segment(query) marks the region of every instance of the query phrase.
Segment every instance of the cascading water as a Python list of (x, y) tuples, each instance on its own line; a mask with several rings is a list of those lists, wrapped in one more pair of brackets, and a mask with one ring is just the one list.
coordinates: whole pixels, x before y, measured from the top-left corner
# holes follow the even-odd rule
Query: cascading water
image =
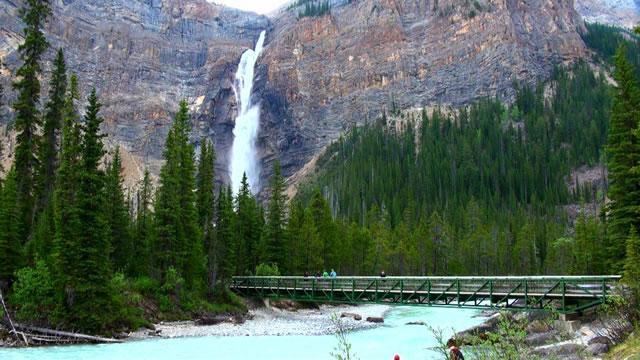
[(251, 191), (255, 193), (259, 190), (260, 182), (260, 167), (257, 160), (256, 141), (259, 129), (260, 113), (259, 104), (254, 104), (251, 99), (254, 77), (255, 64), (262, 50), (266, 35), (266, 31), (262, 31), (254, 49), (245, 51), (242, 56), (235, 77), (234, 91), (238, 108), (238, 114), (235, 120), (235, 126), (233, 131), (234, 139), (231, 151), (231, 157), (229, 167), (233, 193), (237, 194), (240, 187), (243, 174), (246, 173)]

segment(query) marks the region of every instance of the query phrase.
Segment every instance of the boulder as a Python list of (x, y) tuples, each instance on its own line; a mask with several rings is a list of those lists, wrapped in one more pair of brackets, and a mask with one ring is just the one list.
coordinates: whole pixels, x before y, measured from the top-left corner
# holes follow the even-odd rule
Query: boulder
[(384, 319), (381, 317), (367, 317), (366, 320), (367, 322), (376, 323), (384, 323)]
[(551, 326), (547, 323), (543, 321), (539, 320), (534, 320), (527, 325), (526, 328), (527, 333), (532, 334), (543, 333), (548, 332), (552, 330)]
[(195, 321), (195, 324), (200, 326), (204, 326), (215, 325), (226, 322), (233, 322), (233, 318), (229, 316), (225, 315), (215, 315), (213, 316), (209, 315), (205, 315)]
[(554, 341), (558, 341), (558, 335), (557, 331), (549, 331), (551, 332), (538, 333), (534, 333), (527, 336), (525, 340), (526, 344), (530, 346), (539, 346), (547, 344)]
[(578, 344), (571, 342), (564, 342), (535, 348), (532, 352), (533, 355), (537, 355), (541, 357), (546, 358), (562, 357), (571, 356), (577, 354), (581, 352), (585, 349), (585, 345)]
[(595, 356), (600, 355), (606, 353), (609, 349), (609, 345), (601, 343), (596, 343), (589, 345), (586, 350), (587, 352), (588, 353)]
[(353, 319), (357, 321), (358, 321), (362, 320), (362, 316), (358, 314), (354, 313), (343, 312), (341, 315), (341, 319), (342, 318), (348, 317)]
[(611, 339), (605, 336), (595, 336), (588, 341), (588, 345), (599, 344), (604, 344), (608, 346), (611, 346), (613, 343)]

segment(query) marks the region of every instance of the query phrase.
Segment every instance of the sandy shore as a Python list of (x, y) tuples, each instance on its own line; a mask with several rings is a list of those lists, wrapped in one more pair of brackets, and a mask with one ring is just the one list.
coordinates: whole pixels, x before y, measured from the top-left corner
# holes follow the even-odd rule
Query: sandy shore
[[(351, 330), (367, 329), (385, 325), (372, 323), (364, 321), (368, 317), (383, 317), (391, 307), (384, 305), (348, 306), (331, 306), (323, 305), (318, 310), (311, 309), (299, 310), (294, 312), (270, 308), (261, 308), (249, 311), (253, 318), (242, 324), (223, 323), (209, 326), (197, 326), (193, 321), (163, 323), (156, 325), (156, 329), (160, 330), (159, 337), (168, 338), (202, 336), (254, 336), (317, 335), (332, 334), (336, 332), (336, 328), (332, 321), (332, 315), (340, 316), (342, 312), (358, 313), (364, 320), (357, 321), (347, 317), (340, 319), (345, 328)], [(131, 334), (130, 339), (145, 339), (151, 337), (148, 330), (141, 330)]]

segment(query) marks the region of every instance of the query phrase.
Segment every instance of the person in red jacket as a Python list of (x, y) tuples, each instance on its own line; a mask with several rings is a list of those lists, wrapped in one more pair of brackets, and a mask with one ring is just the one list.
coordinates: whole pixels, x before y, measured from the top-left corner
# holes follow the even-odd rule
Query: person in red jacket
[(461, 351), (457, 346), (456, 342), (454, 339), (450, 339), (447, 343), (447, 347), (449, 348), (449, 360), (464, 360), (464, 357)]
[(394, 357), (394, 360), (400, 360), (400, 357), (397, 353)]

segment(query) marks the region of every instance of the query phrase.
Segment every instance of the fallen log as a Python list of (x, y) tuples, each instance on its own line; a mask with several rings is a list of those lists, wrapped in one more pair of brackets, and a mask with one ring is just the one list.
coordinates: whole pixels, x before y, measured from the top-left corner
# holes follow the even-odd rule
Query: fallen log
[[(11, 331), (9, 332), (13, 333), (16, 338), (20, 341), (19, 333), (16, 330), (16, 328), (11, 318), (7, 307), (4, 301), (4, 300), (1, 288), (0, 291), (0, 301), (2, 305), (6, 318), (11, 327)], [(22, 333), (22, 339), (27, 347), (29, 346), (26, 336)]]
[(40, 334), (51, 335), (66, 338), (70, 338), (97, 343), (120, 343), (123, 341), (116, 339), (110, 338), (106, 338), (102, 337), (70, 332), (55, 330), (44, 328), (28, 326), (14, 323), (15, 328), (24, 332), (38, 333)]

